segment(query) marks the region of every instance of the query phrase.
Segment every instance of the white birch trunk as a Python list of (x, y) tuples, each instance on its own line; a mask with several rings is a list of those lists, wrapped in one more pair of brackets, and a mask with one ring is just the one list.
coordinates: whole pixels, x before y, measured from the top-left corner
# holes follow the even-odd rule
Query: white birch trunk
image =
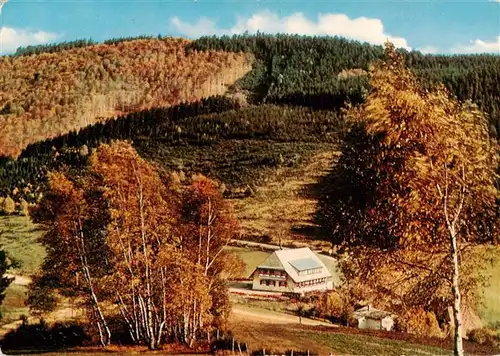
[(464, 356), (462, 333), (462, 325), (461, 302), (461, 296), (459, 286), (459, 266), (457, 245), (457, 241), (455, 231), (452, 232), (454, 233), (450, 233), (451, 253), (453, 264), (453, 275), (452, 290), (454, 299), (453, 308), (454, 326), (455, 324), (454, 337), (454, 356)]
[[(444, 216), (449, 235), (450, 247), (450, 256), (453, 266), (452, 289), (453, 298), (454, 338), (454, 356), (463, 356), (464, 354), (462, 335), (461, 297), (459, 283), (459, 272), (458, 245), (457, 239), (458, 237), (458, 233), (459, 217), (462, 211), (465, 198), (466, 189), (464, 184), (462, 187), (458, 199), (458, 205), (454, 213), (450, 214), (449, 211), (449, 192), (448, 171), (445, 164), (445, 181), (444, 192), (441, 188), (438, 183), (437, 187), (443, 201)], [(462, 179), (465, 185), (465, 169), (462, 165)]]

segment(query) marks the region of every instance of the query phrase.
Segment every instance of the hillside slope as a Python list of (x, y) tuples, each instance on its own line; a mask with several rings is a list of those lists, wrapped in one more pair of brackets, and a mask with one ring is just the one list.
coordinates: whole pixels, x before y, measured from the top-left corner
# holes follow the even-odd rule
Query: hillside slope
[(226, 52), (186, 52), (185, 47), (189, 44), (189, 40), (168, 38), (164, 39), (146, 39), (97, 45), (29, 56), (0, 57), (0, 156), (17, 156), (28, 144), (58, 136), (89, 125), (110, 117), (155, 107), (164, 107), (197, 100), (201, 98), (224, 93), (227, 88), (251, 69), (252, 56)]
[[(238, 83), (240, 87), (253, 93), (256, 100), (268, 103), (299, 105), (318, 108), (338, 109), (347, 101), (354, 103), (363, 102), (368, 88), (368, 79), (362, 73), (369, 69), (371, 64), (382, 57), (383, 53), (382, 47), (335, 37), (313, 37), (294, 35), (268, 35), (264, 34), (250, 35), (240, 35), (217, 37), (213, 36), (203, 37), (190, 43), (188, 50), (218, 50), (251, 53), (256, 59), (253, 70)], [(484, 54), (479, 55), (424, 55), (418, 51), (407, 52), (403, 50), (403, 54), (408, 67), (412, 69), (425, 86), (432, 86), (438, 83), (444, 84), (450, 92), (460, 100), (471, 100), (489, 115), (493, 137), (500, 133), (500, 99), (498, 87), (500, 80), (500, 56)]]
[(295, 167), (318, 151), (334, 150), (346, 125), (340, 115), (334, 111), (324, 111), (298, 107), (283, 107), (271, 105), (250, 106), (238, 109), (238, 105), (230, 99), (220, 97), (203, 100), (194, 104), (145, 111), (108, 121), (44, 142), (30, 145), (17, 160), (0, 160), (0, 196), (10, 195), (17, 201), (24, 199), (29, 202), (35, 202), (43, 187), (47, 171), (70, 167), (77, 170), (86, 165), (89, 151), (100, 143), (118, 139), (131, 141), (142, 156), (157, 163), (168, 170), (178, 171), (188, 176), (194, 173), (202, 173), (225, 183), (228, 195), (247, 189), (247, 185), (254, 186), (265, 182), (267, 178), (275, 175), (277, 168), (286, 169)]

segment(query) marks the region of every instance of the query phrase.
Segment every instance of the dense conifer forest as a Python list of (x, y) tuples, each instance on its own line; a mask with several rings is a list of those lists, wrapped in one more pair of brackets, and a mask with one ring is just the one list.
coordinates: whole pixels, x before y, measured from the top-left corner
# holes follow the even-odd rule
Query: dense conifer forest
[[(367, 90), (368, 82), (364, 75), (373, 61), (382, 57), (383, 47), (359, 43), (340, 38), (324, 37), (310, 37), (294, 35), (272, 35), (258, 34), (215, 37), (204, 37), (192, 42), (187, 48), (191, 50), (219, 50), (235, 52), (248, 52), (254, 54), (258, 60), (252, 72), (239, 82), (242, 88), (258, 94), (258, 98), (265, 102), (282, 103), (328, 108), (334, 107), (346, 100), (356, 103), (362, 101)], [(407, 64), (413, 70), (426, 86), (442, 83), (460, 100), (471, 100), (490, 116), (492, 135), (496, 136), (500, 129), (500, 97), (497, 85), (500, 80), (500, 55), (425, 55), (416, 51), (409, 52), (402, 50)]]

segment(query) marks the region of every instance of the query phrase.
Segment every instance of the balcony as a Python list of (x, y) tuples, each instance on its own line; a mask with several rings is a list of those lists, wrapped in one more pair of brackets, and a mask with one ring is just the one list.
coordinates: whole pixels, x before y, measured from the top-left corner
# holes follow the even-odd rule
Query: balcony
[(267, 279), (276, 280), (285, 281), (287, 279), (286, 276), (287, 275), (278, 275), (260, 274), (259, 272), (259, 277)]
[(267, 279), (277, 280), (284, 281), (288, 278), (285, 271), (275, 270), (259, 270), (258, 273), (259, 277)]

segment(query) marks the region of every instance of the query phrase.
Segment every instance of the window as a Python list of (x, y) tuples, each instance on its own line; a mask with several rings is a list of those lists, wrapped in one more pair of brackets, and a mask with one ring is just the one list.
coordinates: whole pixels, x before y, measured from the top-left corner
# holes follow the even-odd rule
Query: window
[(285, 287), (286, 289), (287, 285), (287, 282), (285, 281), (280, 281), (279, 283), (279, 287)]
[(264, 285), (265, 284), (265, 280), (260, 280), (260, 285)]

